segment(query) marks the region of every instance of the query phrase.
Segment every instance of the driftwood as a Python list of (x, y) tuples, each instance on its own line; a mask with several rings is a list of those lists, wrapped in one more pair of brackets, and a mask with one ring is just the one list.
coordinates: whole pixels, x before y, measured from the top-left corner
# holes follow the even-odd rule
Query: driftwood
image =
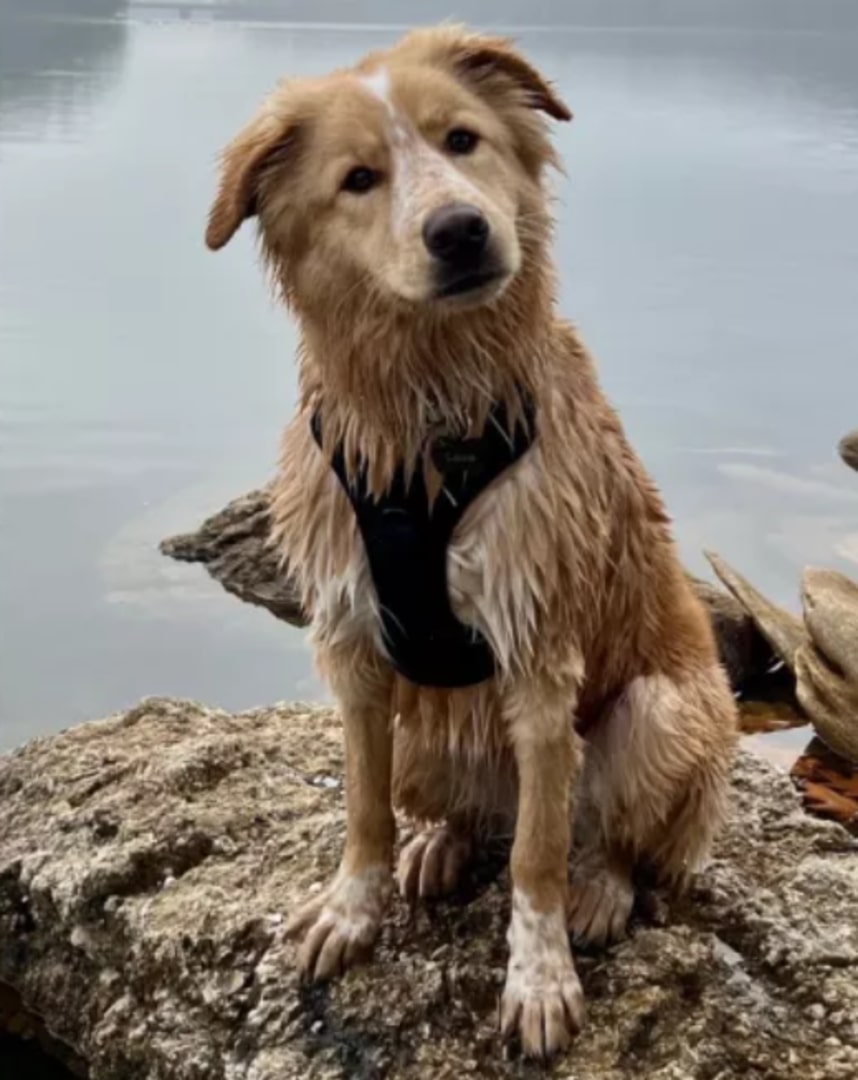
[(858, 471), (858, 428), (842, 438), (839, 444), (839, 452), (844, 462), (852, 468)]
[[(172, 537), (162, 542), (161, 549), (164, 554), (177, 560), (202, 564), (216, 581), (239, 599), (265, 608), (278, 618), (294, 625), (305, 625), (308, 621), (293, 584), (282, 568), (276, 554), (269, 543), (270, 523), (269, 494), (264, 488), (235, 499), (222, 510), (206, 520), (195, 532)], [(773, 661), (772, 651), (744, 607), (729, 594), (700, 579), (692, 578), (692, 583), (710, 613), (723, 661), (735, 688), (741, 688), (765, 677)]]
[[(496, 1008), (505, 965), (509, 893), (505, 850), (487, 851), (456, 900), (412, 916), (402, 902), (393, 902), (373, 963), (324, 989), (302, 988), (295, 973), (295, 947), (284, 939), (283, 922), (301, 897), (334, 872), (343, 842), (342, 744), (338, 721), (331, 711), (289, 705), (233, 715), (181, 701), (148, 700), (128, 713), (35, 741), (0, 761), (0, 977), (88, 1067), (91, 1080), (410, 1080), (520, 1080), (545, 1074), (504, 1053), (496, 1034)], [(630, 938), (608, 951), (578, 955), (588, 1005), (588, 1026), (550, 1075), (588, 1080), (740, 1080), (850, 1080), (858, 1074), (858, 846), (841, 827), (806, 816), (788, 776), (743, 751), (734, 769), (730, 819), (712, 860), (683, 901), (652, 897), (635, 918)]]
[(795, 676), (797, 701), (823, 740), (836, 754), (858, 764), (858, 585), (836, 571), (810, 568), (804, 572), (802, 583), (803, 618), (793, 615), (770, 602), (740, 574), (715, 555), (710, 555), (710, 561), (719, 578), (746, 611), (779, 658)]

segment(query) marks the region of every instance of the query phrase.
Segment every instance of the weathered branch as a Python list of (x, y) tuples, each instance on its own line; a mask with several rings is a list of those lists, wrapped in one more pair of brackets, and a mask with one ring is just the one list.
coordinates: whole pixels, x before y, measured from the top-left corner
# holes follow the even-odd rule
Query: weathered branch
[(803, 617), (793, 615), (769, 601), (740, 574), (715, 555), (710, 555), (710, 560), (719, 578), (738, 601), (795, 679), (797, 700), (824, 742), (839, 755), (858, 764), (858, 585), (837, 571), (811, 568), (805, 570), (802, 580)]
[(842, 438), (839, 444), (839, 452), (844, 462), (853, 469), (858, 470), (858, 428)]

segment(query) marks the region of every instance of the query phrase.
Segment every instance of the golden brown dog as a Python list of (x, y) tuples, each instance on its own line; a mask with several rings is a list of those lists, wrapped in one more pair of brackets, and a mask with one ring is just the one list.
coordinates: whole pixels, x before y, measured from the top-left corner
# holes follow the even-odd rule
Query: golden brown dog
[[(704, 856), (723, 817), (727, 776), (736, 737), (734, 703), (718, 661), (707, 619), (683, 576), (660, 498), (600, 390), (592, 363), (574, 330), (555, 313), (545, 173), (553, 158), (543, 114), (566, 121), (571, 114), (547, 82), (507, 42), (446, 27), (412, 32), (393, 48), (327, 77), (283, 82), (225, 152), (220, 188), (210, 214), (207, 243), (222, 248), (247, 216), (257, 215), (264, 255), (283, 298), (301, 323), (301, 406), (285, 435), (275, 509), (277, 539), (310, 609), (318, 658), (340, 702), (346, 741), (348, 828), (341, 868), (328, 888), (293, 918), (292, 929), (305, 932), (298, 962), (309, 977), (327, 978), (370, 952), (391, 891), (396, 806), (422, 826), (399, 856), (398, 887), (410, 901), (451, 891), (479, 840), (492, 830), (514, 829), (509, 965), (500, 1014), (504, 1033), (519, 1033), (526, 1052), (540, 1057), (565, 1046), (582, 1021), (583, 1004), (568, 937), (603, 943), (623, 933), (633, 902), (632, 870), (644, 861), (681, 884)], [(364, 483), (368, 500), (381, 499), (398, 477), (420, 478), (428, 505), (449, 493), (433, 450), (440, 437), (477, 438), (504, 416), (507, 432), (532, 427), (530, 447), (466, 508), (446, 549), (446, 587), (455, 618), (490, 646), (494, 675), (472, 686), (418, 686), (399, 671), (382, 630), (382, 609), (353, 506), (330, 462), (337, 456), (347, 484)]]

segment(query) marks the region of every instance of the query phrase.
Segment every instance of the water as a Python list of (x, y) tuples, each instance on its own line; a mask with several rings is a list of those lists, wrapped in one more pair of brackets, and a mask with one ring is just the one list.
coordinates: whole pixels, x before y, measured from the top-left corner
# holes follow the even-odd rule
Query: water
[[(215, 258), (201, 244), (217, 152), (280, 74), (325, 70), (395, 36), (377, 25), (402, 20), (402, 5), (335, 2), (126, 3), (121, 0), (3, 0), (0, 12), (0, 747), (127, 706), (145, 694), (180, 694), (233, 708), (284, 698), (321, 696), (303, 635), (221, 593), (200, 568), (172, 565), (155, 551), (160, 537), (188, 527), (273, 472), (280, 430), (294, 403), (294, 327), (269, 299), (256, 266), (250, 229)], [(801, 566), (816, 562), (854, 571), (858, 556), (858, 484), (833, 454), (836, 440), (858, 422), (858, 10), (848, 2), (542, 2), (528, 3), (523, 43), (572, 104), (577, 120), (556, 132), (569, 177), (558, 182), (558, 256), (562, 271), (562, 304), (598, 355), (606, 387), (667, 496), (687, 563), (701, 571), (703, 546), (718, 550), (777, 600), (794, 603)], [(447, 16), (452, 7), (426, 0), (408, 9), (415, 19)], [(511, 23), (523, 5), (509, 1), (491, 6), (497, 21)], [(288, 26), (303, 17), (342, 25)], [(467, 17), (480, 9), (475, 0), (453, 9)]]

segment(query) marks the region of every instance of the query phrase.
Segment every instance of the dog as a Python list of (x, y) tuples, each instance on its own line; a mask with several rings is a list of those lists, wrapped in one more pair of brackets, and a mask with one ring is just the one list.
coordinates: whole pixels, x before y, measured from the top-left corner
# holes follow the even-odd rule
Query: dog
[[(579, 336), (555, 311), (547, 172), (556, 162), (546, 118), (567, 122), (572, 115), (551, 84), (507, 40), (447, 26), (412, 31), (393, 47), (325, 77), (285, 80), (225, 151), (205, 239), (213, 251), (225, 245), (247, 217), (257, 218), (262, 255), (278, 291), (300, 324), (300, 405), (285, 434), (273, 506), (276, 542), (311, 614), (316, 658), (339, 703), (345, 735), (347, 832), (341, 866), (330, 884), (291, 919), (289, 932), (303, 935), (297, 961), (307, 979), (325, 980), (370, 954), (395, 882), (409, 903), (454, 891), (476, 849), (493, 833), (512, 833), (509, 961), (499, 1014), (503, 1036), (517, 1036), (526, 1055), (543, 1058), (567, 1047), (584, 1020), (583, 996), (569, 941), (605, 944), (623, 935), (633, 904), (637, 869), (652, 866), (663, 880), (681, 888), (705, 856), (723, 818), (737, 726), (734, 700), (719, 662), (709, 621), (681, 569), (660, 495), (624, 436)], [(394, 865), (396, 808), (418, 829)]]

